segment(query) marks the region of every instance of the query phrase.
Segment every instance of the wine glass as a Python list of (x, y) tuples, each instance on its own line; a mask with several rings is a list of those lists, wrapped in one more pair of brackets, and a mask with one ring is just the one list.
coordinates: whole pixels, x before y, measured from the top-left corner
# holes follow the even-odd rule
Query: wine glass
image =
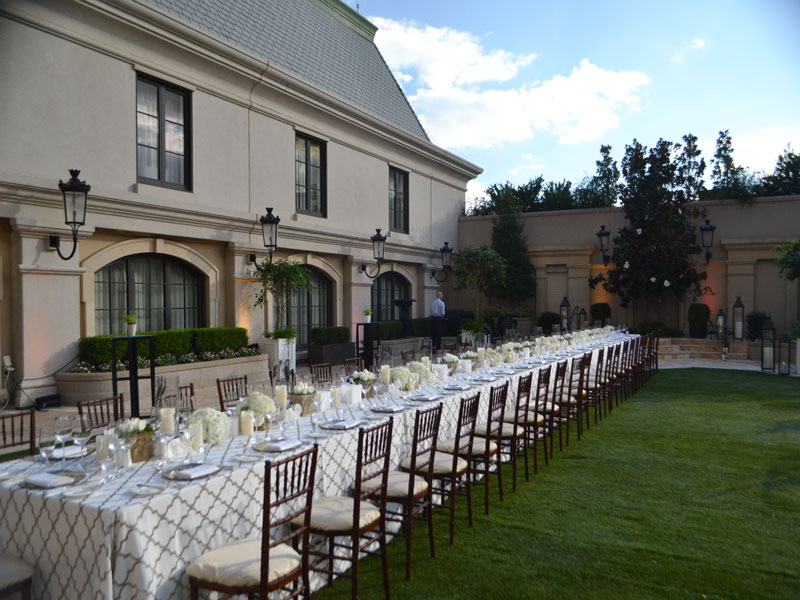
[(55, 419), (54, 428), (54, 432), (55, 442), (61, 444), (61, 448), (62, 468), (66, 457), (65, 446), (65, 442), (72, 440), (73, 430), (72, 419), (68, 416), (60, 416)]
[(83, 458), (84, 452), (84, 448), (91, 438), (92, 432), (91, 427), (91, 423), (86, 415), (79, 415), (72, 418), (72, 427), (73, 431), (72, 436), (76, 446), (80, 448), (79, 456)]
[(265, 437), (265, 441), (275, 441), (281, 437), (282, 435), (277, 438), (273, 436), (272, 426), (276, 416), (277, 412), (277, 406), (271, 410), (268, 410), (264, 415), (268, 425)]
[(323, 420), (322, 407), (322, 403), (318, 394), (314, 399), (312, 403), (312, 413), (311, 417), (312, 429), (312, 433), (315, 438), (318, 435), (317, 426), (321, 424)]
[(38, 450), (46, 466), (52, 458), (55, 447), (55, 439), (46, 433), (44, 428), (39, 428), (38, 433)]
[(103, 438), (105, 441), (106, 447), (104, 452), (101, 455), (98, 448), (99, 461), (102, 475), (101, 484), (104, 484), (113, 479), (115, 475), (116, 459), (116, 453), (117, 447), (114, 436), (106, 434)]

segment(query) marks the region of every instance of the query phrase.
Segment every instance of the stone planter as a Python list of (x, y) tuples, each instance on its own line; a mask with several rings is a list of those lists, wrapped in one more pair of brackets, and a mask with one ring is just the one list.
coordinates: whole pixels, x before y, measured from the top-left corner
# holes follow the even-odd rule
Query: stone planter
[(133, 443), (130, 449), (131, 459), (133, 463), (147, 461), (151, 456), (151, 452), (154, 436), (154, 432), (142, 432), (137, 434), (137, 438), (135, 443)]
[(351, 358), (355, 356), (355, 345), (352, 341), (347, 343), (320, 345), (310, 345), (308, 349), (308, 360), (309, 364), (329, 363), (333, 365), (343, 365), (345, 358)]
[(258, 339), (259, 351), (262, 354), (266, 354), (270, 357), (269, 364), (269, 368), (272, 369), (278, 361), (287, 365), (289, 369), (296, 371), (296, 339), (290, 340), (286, 338), (275, 339), (264, 337)]
[[(263, 381), (268, 379), (268, 356), (261, 355), (159, 367), (155, 369), (157, 375), (178, 376), (181, 385), (193, 383), (196, 394), (203, 389), (213, 390), (213, 396), (216, 397), (216, 379), (247, 375), (249, 381)], [(104, 398), (112, 396), (112, 379), (110, 371), (102, 373), (59, 373), (55, 375), (56, 385), (62, 404), (75, 406), (80, 401)], [(140, 407), (144, 410), (151, 404), (149, 380), (139, 380)], [(119, 391), (129, 397), (130, 385), (128, 381), (119, 382)], [(128, 371), (119, 372), (119, 376), (130, 376)], [(141, 369), (139, 374), (148, 374)]]

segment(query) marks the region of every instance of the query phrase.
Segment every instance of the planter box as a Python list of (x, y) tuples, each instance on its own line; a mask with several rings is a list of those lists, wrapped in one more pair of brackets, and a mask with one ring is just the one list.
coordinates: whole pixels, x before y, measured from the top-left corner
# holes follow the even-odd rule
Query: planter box
[(355, 343), (351, 342), (346, 343), (319, 345), (310, 345), (308, 348), (308, 364), (329, 363), (333, 365), (339, 365), (344, 364), (344, 359), (355, 357)]
[(694, 339), (702, 339), (706, 337), (707, 330), (706, 329), (706, 322), (689, 322), (689, 327), (690, 337)]
[(533, 334), (534, 329), (533, 329), (536, 323), (536, 319), (529, 317), (512, 317), (516, 322), (516, 331), (518, 335), (529, 335)]
[(259, 353), (269, 355), (269, 368), (272, 369), (278, 361), (288, 364), (289, 369), (296, 371), (296, 339), (290, 340), (286, 338), (275, 339), (263, 337), (258, 339)]
[[(268, 355), (261, 354), (255, 356), (159, 367), (155, 369), (157, 375), (178, 376), (181, 385), (194, 384), (195, 394), (199, 395), (200, 390), (210, 388), (206, 396), (216, 397), (216, 379), (247, 375), (250, 382), (268, 380)], [(60, 373), (55, 375), (56, 385), (63, 405), (76, 405), (81, 401), (110, 397), (112, 393), (112, 377), (109, 373)], [(145, 410), (151, 405), (150, 380), (139, 380), (139, 398), (141, 410)], [(130, 384), (127, 380), (118, 383), (118, 391), (129, 398)], [(121, 371), (118, 376), (124, 377), (129, 375), (129, 371)], [(146, 375), (148, 371), (140, 370), (140, 374)]]

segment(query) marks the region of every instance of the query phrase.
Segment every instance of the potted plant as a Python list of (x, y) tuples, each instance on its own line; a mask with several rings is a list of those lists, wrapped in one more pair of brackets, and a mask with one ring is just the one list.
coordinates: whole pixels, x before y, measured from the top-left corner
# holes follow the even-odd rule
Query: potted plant
[(690, 337), (696, 339), (706, 338), (707, 324), (710, 318), (710, 309), (707, 305), (700, 303), (693, 303), (689, 305), (687, 317), (689, 324)]
[(367, 308), (362, 311), (362, 312), (364, 316), (364, 322), (366, 323), (370, 323), (371, 319), (372, 312), (371, 309)]
[(130, 313), (123, 316), (123, 318), (127, 326), (127, 332), (128, 336), (135, 336), (137, 329), (137, 319), (136, 314)]
[(601, 325), (605, 326), (607, 321), (611, 319), (611, 308), (608, 302), (599, 302), (591, 305), (590, 310), (592, 321), (601, 321)]
[(277, 361), (289, 361), (289, 369), (296, 370), (296, 331), (291, 327), (280, 328), (281, 319), (284, 315), (286, 306), (291, 296), (297, 292), (310, 290), (311, 284), (309, 271), (301, 264), (285, 258), (274, 262), (264, 260), (256, 265), (253, 275), (260, 287), (254, 303), (256, 307), (265, 305), (267, 296), (272, 296), (274, 303), (274, 324), (272, 334), (265, 334), (268, 339), (260, 344), (264, 347), (260, 350), (269, 354), (270, 363), (273, 367)]
[(308, 360), (310, 364), (326, 363), (337, 364), (342, 364), (346, 358), (352, 358), (355, 354), (355, 344), (350, 341), (351, 335), (350, 327), (315, 327), (310, 330), (310, 344), (308, 350)]

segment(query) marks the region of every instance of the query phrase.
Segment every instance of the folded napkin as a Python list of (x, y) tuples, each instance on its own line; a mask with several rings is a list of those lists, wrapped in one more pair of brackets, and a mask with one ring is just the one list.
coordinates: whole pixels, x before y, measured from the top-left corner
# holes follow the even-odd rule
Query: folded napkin
[(191, 468), (179, 470), (174, 472), (174, 478), (182, 480), (191, 480), (208, 476), (213, 474), (220, 470), (217, 465), (206, 464), (202, 464)]
[(358, 427), (363, 423), (359, 420), (345, 420), (343, 421), (327, 423), (320, 426), (327, 429), (336, 430), (345, 430), (352, 429)]
[(69, 458), (73, 458), (78, 457), (85, 454), (86, 450), (80, 446), (76, 445), (68, 446), (62, 448), (57, 448), (53, 450), (52, 457), (54, 459)]
[(498, 368), (494, 370), (495, 375), (496, 374), (509, 375), (514, 374), (514, 371), (512, 369)]
[(466, 391), (472, 388), (467, 384), (461, 383), (457, 383), (455, 384), (447, 384), (446, 387), (447, 390), (451, 390)]
[(383, 406), (375, 407), (372, 409), (374, 412), (385, 413), (394, 413), (401, 412), (406, 409), (403, 407), (389, 405), (385, 405)]
[(52, 488), (71, 484), (76, 480), (73, 478), (68, 476), (45, 472), (39, 472), (41, 473), (32, 474), (25, 477), (25, 482), (30, 485), (42, 488)]
[(411, 399), (421, 401), (433, 401), (439, 399), (440, 395), (435, 393), (427, 392), (426, 393), (422, 393), (411, 396)]
[(256, 446), (256, 449), (263, 452), (282, 452), (294, 449), (300, 447), (303, 443), (299, 440), (293, 440), (285, 439), (280, 441), (270, 442), (265, 442)]
[(497, 378), (488, 376), (479, 376), (474, 378), (474, 381), (481, 382), (493, 382), (497, 380)]

